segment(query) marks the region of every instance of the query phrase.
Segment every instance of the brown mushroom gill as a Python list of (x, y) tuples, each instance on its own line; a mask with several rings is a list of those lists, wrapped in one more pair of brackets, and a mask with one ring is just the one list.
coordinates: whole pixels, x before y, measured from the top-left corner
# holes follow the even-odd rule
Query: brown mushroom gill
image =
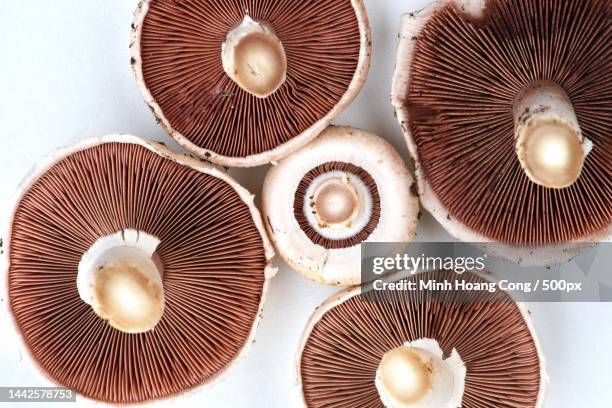
[[(421, 168), (432, 189), (452, 217), (487, 238), (503, 242), (547, 244), (583, 239), (607, 229), (612, 221), (612, 115), (608, 112), (612, 101), (612, 68), (610, 64), (612, 45), (612, 8), (603, 0), (568, 1), (498, 0), (489, 2), (483, 18), (475, 22), (463, 15), (451, 4), (435, 13), (415, 40), (415, 57), (411, 65), (411, 78), (405, 99), (410, 115), (409, 127), (416, 144)], [(561, 87), (570, 99), (584, 137), (592, 141), (594, 147), (585, 160), (581, 176), (568, 188), (550, 189), (533, 183), (522, 170), (515, 150), (513, 106), (516, 97), (527, 88), (541, 81), (549, 81)]]
[[(455, 348), (466, 365), (467, 371), (462, 408), (485, 408), (536, 407), (542, 378), (539, 355), (533, 336), (518, 306), (504, 293), (491, 294), (490, 298), (479, 298), (478, 302), (466, 302), (466, 293), (459, 291), (442, 292), (433, 296), (431, 292), (385, 291), (349, 298), (326, 312), (313, 328), (306, 342), (300, 360), (302, 388), (308, 408), (347, 408), (384, 407), (374, 381), (380, 362), (386, 353), (409, 342), (425, 338), (437, 340), (447, 357)], [(458, 275), (452, 272), (429, 272), (426, 278), (441, 281)], [(482, 278), (467, 272), (461, 277), (468, 282), (483, 282)]]
[[(297, 188), (294, 198), (294, 215), (300, 227), (312, 242), (329, 249), (338, 249), (351, 247), (367, 240), (370, 235), (377, 227), (380, 219), (380, 198), (376, 184), (373, 178), (363, 169), (353, 164), (342, 162), (330, 162), (317, 166), (304, 175)], [(314, 197), (306, 197), (307, 191), (313, 180), (320, 176), (330, 172), (339, 172), (343, 172), (348, 177), (356, 177), (363, 183), (369, 191), (372, 202), (372, 207), (369, 212), (370, 218), (365, 226), (353, 236), (343, 239), (332, 239), (324, 237), (311, 226), (305, 212), (309, 211), (313, 212), (316, 211), (316, 203), (314, 203)], [(306, 202), (312, 203), (305, 207)], [(325, 226), (319, 225), (320, 229)]]
[[(269, 0), (259, 1), (233, 0), (229, 1), (189, 0), (178, 2), (152, 0), (142, 27), (141, 44), (142, 70), (146, 85), (172, 127), (198, 147), (231, 157), (245, 157), (271, 150), (300, 134), (326, 115), (340, 100), (348, 89), (357, 69), (360, 50), (360, 32), (356, 14), (350, 0), (328, 1)], [(225, 72), (221, 58), (221, 48), (228, 33), (243, 21), (246, 12), (251, 19), (270, 27), (281, 42), (287, 61), (286, 79), (278, 89), (261, 99), (240, 88)]]
[[(9, 250), (8, 292), (10, 308), (26, 344), (38, 364), (53, 380), (92, 399), (115, 403), (133, 403), (166, 397), (188, 390), (213, 378), (234, 360), (249, 338), (262, 298), (266, 260), (261, 237), (254, 223), (249, 209), (230, 185), (219, 179), (169, 160), (139, 145), (118, 143), (108, 143), (71, 154), (54, 165), (27, 190), (16, 209)], [(163, 282), (165, 301), (163, 316), (154, 329), (145, 333), (128, 334), (113, 328), (97, 315), (79, 296), (76, 283), (78, 265), (82, 255), (98, 238), (130, 227), (154, 235), (161, 241), (156, 254), (163, 266)]]

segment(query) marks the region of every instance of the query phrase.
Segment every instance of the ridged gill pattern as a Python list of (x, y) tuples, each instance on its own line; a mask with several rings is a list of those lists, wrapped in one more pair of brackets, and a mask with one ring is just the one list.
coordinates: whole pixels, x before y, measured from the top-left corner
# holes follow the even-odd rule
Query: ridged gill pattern
[[(612, 11), (610, 0), (490, 0), (485, 19), (473, 23), (450, 6), (445, 7), (431, 18), (417, 38), (406, 105), (410, 113), (410, 129), (416, 142), (420, 164), (433, 190), (452, 216), (487, 238), (512, 243), (558, 243), (584, 239), (607, 228), (612, 221)], [(530, 181), (521, 168), (515, 151), (513, 105), (516, 96), (526, 87), (540, 80), (550, 80), (560, 85), (570, 97), (584, 135), (594, 143), (594, 150), (588, 155), (581, 178), (571, 187), (558, 190), (544, 188)]]
[[(266, 259), (263, 244), (248, 207), (229, 184), (219, 179), (182, 165), (135, 144), (107, 143), (71, 154), (51, 167), (25, 193), (16, 210), (9, 249), (10, 267), (8, 278), (10, 307), (24, 340), (40, 367), (55, 381), (93, 399), (115, 403), (132, 403), (167, 397), (190, 389), (211, 379), (235, 359), (249, 337), (262, 297)], [(95, 314), (91, 307), (80, 299), (76, 284), (78, 264), (83, 254), (99, 238), (128, 228), (143, 231), (159, 238), (161, 242), (157, 252), (163, 264), (163, 283), (165, 294), (165, 309), (162, 319), (153, 330), (142, 334), (126, 334), (113, 328)]]
[[(243, 157), (271, 150), (297, 136), (328, 114), (346, 92), (355, 74), (360, 52), (360, 32), (356, 14), (350, 0), (319, 1), (313, 0), (152, 0), (142, 26), (141, 45), (142, 69), (146, 85), (172, 127), (197, 146), (229, 157)], [(270, 24), (284, 46), (288, 64), (287, 80), (277, 92), (263, 100), (244, 91), (227, 76), (222, 66), (221, 47), (231, 29), (241, 23), (247, 13), (253, 18)]]
[[(359, 244), (365, 241), (377, 227), (380, 219), (381, 206), (380, 205), (380, 198), (376, 183), (369, 173), (360, 167), (350, 163), (340, 162), (329, 162), (318, 166), (308, 172), (302, 179), (299, 184), (294, 197), (294, 216), (300, 227), (308, 237), (314, 244), (322, 246), (328, 249), (338, 249), (351, 247)], [(315, 211), (310, 208), (304, 208), (305, 199), (306, 194), (312, 183), (316, 178), (324, 174), (339, 171), (361, 180), (368, 189), (371, 197), (372, 203), (371, 215), (367, 224), (359, 231), (354, 235), (348, 238), (335, 240), (327, 238), (318, 233), (310, 224), (305, 214), (305, 211)]]
[[(431, 292), (413, 291), (377, 291), (354, 296), (329, 310), (315, 325), (306, 342), (300, 362), (303, 393), (308, 408), (384, 408), (375, 384), (376, 371), (385, 353), (406, 343), (425, 338), (437, 340), (447, 357), (456, 348), (467, 369), (467, 373), (462, 408), (535, 408), (541, 383), (539, 358), (536, 346), (528, 326), (519, 308), (505, 293), (499, 292), (470, 301), (471, 294), (460, 291)], [(428, 272), (422, 279), (453, 280), (460, 276), (453, 272)], [(467, 282), (484, 282), (477, 274), (465, 273), (460, 278)]]

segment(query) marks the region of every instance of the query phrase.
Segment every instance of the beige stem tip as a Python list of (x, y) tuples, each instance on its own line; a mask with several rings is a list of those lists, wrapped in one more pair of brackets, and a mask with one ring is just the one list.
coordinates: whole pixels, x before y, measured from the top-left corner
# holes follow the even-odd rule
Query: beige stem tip
[(95, 275), (93, 283), (93, 302), (92, 306), (96, 314), (107, 321), (112, 327), (127, 333), (142, 333), (153, 329), (162, 318), (164, 307), (163, 291), (161, 286), (156, 282), (148, 277), (148, 272), (140, 268), (142, 266), (123, 260), (102, 266)]
[(240, 25), (230, 31), (222, 47), (222, 59), (224, 70), (233, 81), (244, 90), (259, 98), (266, 98), (278, 90), (286, 80), (287, 62), (284, 47), (272, 28), (265, 23), (254, 20), (247, 15)]
[(455, 408), (461, 405), (465, 386), (466, 368), (457, 351), (453, 350), (450, 356), (446, 360), (437, 340), (423, 338), (388, 351), (383, 357), (379, 365), (376, 376), (375, 383), (382, 402), (389, 408)]
[(313, 200), (315, 215), (320, 223), (329, 226), (350, 224), (359, 212), (360, 207), (358, 194), (355, 188), (346, 180), (334, 178), (326, 181), (319, 186), (316, 191)]
[(571, 101), (564, 91), (558, 86), (549, 82), (540, 82), (526, 89), (518, 99), (515, 105), (515, 126), (516, 152), (521, 165), (526, 174), (534, 183), (549, 188), (561, 189), (573, 185), (580, 177), (591, 143), (583, 137)]
[(422, 358), (417, 352), (412, 349), (404, 347), (400, 347), (392, 350), (386, 353), (381, 362), (379, 367), (380, 373), (380, 380), (388, 395), (403, 406), (408, 406), (423, 399), (428, 394), (431, 389), (433, 380), (432, 370), (432, 363)]
[(157, 238), (142, 231), (127, 229), (98, 239), (82, 256), (77, 276), (77, 286), (81, 299), (92, 307), (93, 311), (111, 326), (125, 333), (142, 333), (153, 329), (161, 320), (164, 310), (164, 295), (162, 275), (163, 266), (155, 251), (160, 242)]

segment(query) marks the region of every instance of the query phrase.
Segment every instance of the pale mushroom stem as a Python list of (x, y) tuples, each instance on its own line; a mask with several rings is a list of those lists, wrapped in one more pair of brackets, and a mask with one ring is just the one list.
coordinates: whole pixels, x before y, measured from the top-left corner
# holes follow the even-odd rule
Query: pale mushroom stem
[(466, 370), (464, 365), (456, 351), (446, 360), (438, 343), (431, 339), (421, 339), (389, 351), (383, 356), (377, 372), (376, 385), (383, 403), (389, 408), (454, 408), (461, 405), (464, 388)]
[(159, 242), (156, 238), (144, 233), (131, 230), (126, 230), (121, 232), (101, 238), (84, 254), (79, 265), (77, 281), (80, 297), (91, 306), (95, 313), (113, 327), (125, 333), (142, 333), (153, 329), (162, 318), (164, 307), (164, 297), (160, 261), (154, 257)]
[(583, 137), (579, 124), (570, 99), (564, 90), (556, 84), (548, 81), (541, 81), (530, 86), (519, 95), (514, 105), (516, 152), (520, 163), (527, 176), (535, 183), (545, 187), (559, 189), (569, 187), (579, 179), (587, 155), (591, 147), (591, 142)]
[(347, 179), (332, 178), (326, 181), (319, 186), (315, 192), (313, 203), (316, 218), (321, 226), (329, 227), (340, 226), (349, 226), (359, 212), (360, 206), (358, 194), (356, 190)]
[(225, 72), (240, 88), (259, 98), (266, 98), (278, 90), (286, 80), (287, 62), (284, 47), (272, 28), (264, 22), (256, 21), (247, 15), (240, 25), (229, 31), (222, 47), (222, 61)]

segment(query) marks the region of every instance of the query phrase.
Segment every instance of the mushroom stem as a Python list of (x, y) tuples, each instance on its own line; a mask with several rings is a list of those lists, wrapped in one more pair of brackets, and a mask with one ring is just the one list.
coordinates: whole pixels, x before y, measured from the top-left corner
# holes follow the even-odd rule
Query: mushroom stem
[(514, 104), (516, 152), (522, 167), (526, 174), (533, 182), (548, 188), (554, 188), (559, 189), (568, 187), (575, 183), (579, 178), (587, 155), (592, 147), (591, 142), (583, 137), (579, 124), (570, 99), (564, 90), (556, 84), (548, 81), (540, 81), (526, 88), (519, 96)]
[(443, 352), (436, 340), (428, 339), (420, 339), (389, 351), (383, 357), (378, 368), (376, 378), (376, 385), (383, 403), (390, 408), (455, 408), (461, 405), (465, 383), (466, 368), (455, 349), (448, 359), (443, 359)]
[(345, 175), (343, 179), (332, 178), (325, 181), (316, 189), (313, 202), (313, 208), (315, 212), (315, 216), (321, 225), (332, 227), (350, 225), (359, 212), (360, 206), (358, 194)]
[(101, 238), (93, 244), (81, 258), (77, 278), (77, 285), (81, 299), (92, 307), (95, 313), (115, 328), (125, 333), (142, 333), (153, 329), (161, 319), (164, 307), (164, 297), (161, 273), (161, 264), (155, 253), (160, 241), (151, 235), (135, 230), (125, 230)]
[(304, 194), (303, 213), (309, 225), (321, 236), (334, 241), (347, 239), (356, 235), (368, 224), (373, 214), (374, 206), (372, 192), (366, 183), (353, 173), (337, 170), (332, 170), (324, 173), (311, 180)]
[(242, 89), (259, 98), (265, 98), (277, 91), (286, 80), (287, 62), (284, 47), (272, 28), (266, 23), (254, 20), (247, 14), (241, 24), (231, 30), (222, 46), (222, 60), (224, 69), (228, 76)]

